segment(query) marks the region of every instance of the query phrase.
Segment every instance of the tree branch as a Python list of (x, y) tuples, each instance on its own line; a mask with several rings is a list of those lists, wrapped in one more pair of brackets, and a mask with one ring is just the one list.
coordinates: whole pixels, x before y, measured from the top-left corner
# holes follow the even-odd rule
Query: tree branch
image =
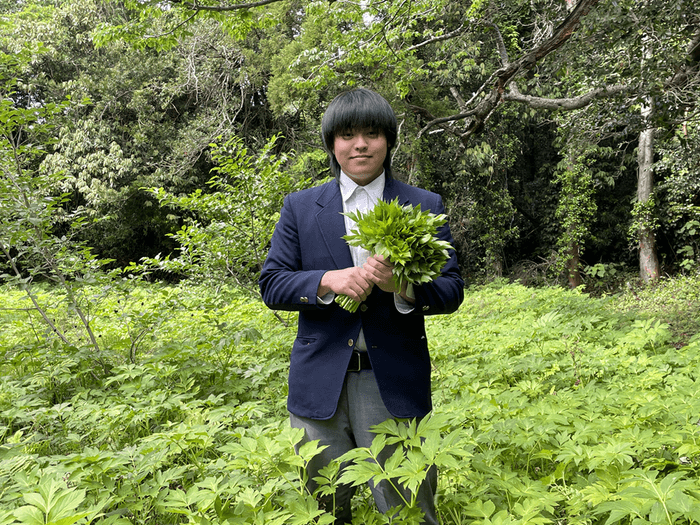
[(451, 32), (438, 36), (430, 38), (429, 39), (414, 45), (408, 48), (407, 51), (411, 52), (430, 44), (450, 39), (458, 36), (466, 30), (465, 26), (462, 24), (459, 28)]
[(460, 109), (460, 111), (466, 111), (467, 105), (458, 89), (454, 86), (452, 86), (451, 88), (450, 86), (450, 91), (453, 96), (457, 102), (458, 106)]
[[(468, 104), (475, 100), (477, 95), (490, 88), (490, 92), (481, 100), (475, 108), (450, 116), (432, 120), (419, 132), (418, 138), (433, 126), (470, 118), (466, 131), (461, 136), (464, 143), (473, 135), (483, 128), (484, 123), (499, 104), (505, 100), (506, 87), (518, 74), (533, 67), (537, 62), (564, 45), (573, 34), (584, 17), (600, 0), (580, 0), (575, 7), (564, 20), (553, 32), (552, 36), (526, 54), (512, 62), (507, 62), (507, 56), (503, 55), (503, 50), (499, 49), (499, 53), (505, 61), (504, 66), (494, 72), (475, 94)], [(517, 97), (519, 93), (515, 89), (511, 96)]]
[(231, 11), (248, 9), (263, 6), (282, 1), (283, 0), (261, 0), (254, 2), (224, 6), (220, 5), (216, 6), (203, 5), (198, 3), (176, 0), (170, 0), (170, 3), (174, 5), (178, 5), (194, 11), (227, 12)]
[(573, 97), (552, 99), (543, 97), (537, 97), (523, 94), (516, 90), (513, 90), (503, 95), (503, 101), (523, 103), (535, 109), (558, 110), (563, 110), (568, 111), (582, 108), (588, 105), (596, 99), (609, 97), (632, 90), (631, 86), (625, 85), (617, 85), (598, 88), (582, 95)]
[(664, 85), (665, 88), (681, 88), (688, 84), (691, 77), (700, 73), (700, 31), (698, 31), (687, 47), (687, 57), (686, 64), (669, 80)]
[(177, 25), (168, 32), (157, 35), (145, 35), (144, 38), (147, 39), (155, 39), (165, 37), (173, 34), (180, 28), (188, 24), (198, 15), (199, 11), (198, 11), (189, 16), (188, 18)]
[(496, 37), (497, 45), (502, 65), (507, 66), (510, 62), (504, 40), (502, 34), (496, 23), (488, 22), (487, 25), (493, 28), (496, 33)]
[[(36, 310), (43, 319), (46, 324), (50, 327), (53, 333), (57, 336), (67, 345), (71, 344), (65, 335), (54, 323), (41, 306), (38, 301), (35, 294), (32, 291), (29, 284), (25, 282), (21, 286), (35, 307), (29, 310)], [(4, 244), (0, 244), (0, 250), (4, 254), (16, 276), (21, 282), (22, 276), (21, 272), (17, 266), (14, 258), (11, 256), (9, 246), (5, 246)]]

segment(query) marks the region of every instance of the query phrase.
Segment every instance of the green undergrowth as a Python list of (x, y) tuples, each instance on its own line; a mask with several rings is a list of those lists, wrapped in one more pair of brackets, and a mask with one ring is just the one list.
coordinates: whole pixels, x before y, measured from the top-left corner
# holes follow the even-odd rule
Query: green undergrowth
[[(285, 405), (288, 356), (296, 331), (293, 313), (279, 319), (262, 305), (231, 290), (202, 285), (169, 287), (141, 284), (126, 289), (92, 290), (90, 315), (102, 349), (63, 345), (48, 333), (19, 292), (2, 291), (0, 350), (0, 524), (95, 523), (169, 524), (330, 523), (331, 519), (304, 488), (303, 465), (317, 452), (313, 442), (294, 453), (301, 436), (288, 426)], [(693, 283), (684, 286), (673, 283), (615, 298), (594, 299), (580, 293), (554, 288), (535, 289), (500, 282), (468, 289), (459, 313), (427, 319), (433, 364), (434, 414), (419, 425), (383, 425), (372, 448), (354, 451), (355, 467), (345, 472), (341, 481), (355, 483), (388, 478), (414, 489), (430, 464), (439, 466), (438, 512), (444, 524), (631, 524), (700, 522), (700, 340), (693, 324)], [(378, 515), (365, 488), (355, 499), (355, 524), (417, 523), (420, 514), (411, 500), (393, 517)], [(71, 312), (52, 290), (44, 290), (40, 298), (59, 325), (70, 328)], [(320, 489), (331, 494), (338, 481), (337, 465), (330, 465)], [(370, 460), (388, 445), (398, 448), (383, 468)]]
[(668, 324), (672, 334), (672, 343), (677, 347), (685, 345), (696, 334), (700, 333), (700, 273), (670, 278), (662, 278), (650, 285), (638, 288), (629, 282), (626, 287), (626, 293), (619, 296), (610, 305), (619, 311), (629, 311), (638, 312), (644, 315), (652, 315)]

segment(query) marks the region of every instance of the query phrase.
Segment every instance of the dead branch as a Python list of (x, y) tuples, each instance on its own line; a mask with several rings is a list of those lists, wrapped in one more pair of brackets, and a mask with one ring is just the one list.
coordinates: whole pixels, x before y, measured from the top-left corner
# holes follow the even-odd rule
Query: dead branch
[(579, 96), (564, 98), (555, 98), (537, 97), (523, 94), (514, 89), (504, 94), (502, 100), (508, 102), (516, 102), (525, 104), (532, 108), (550, 110), (563, 110), (568, 111), (582, 108), (588, 105), (595, 99), (611, 97), (631, 90), (631, 86), (627, 85), (616, 85), (598, 88)]
[(539, 61), (565, 44), (575, 31), (583, 18), (600, 0), (580, 0), (575, 7), (547, 40), (518, 59), (507, 63), (507, 57), (500, 53), (504, 64), (501, 68), (493, 73), (477, 92), (479, 93), (489, 90), (488, 94), (473, 109), (451, 116), (434, 119), (426, 124), (419, 132), (418, 138), (434, 126), (460, 120), (469, 119), (466, 131), (461, 134), (462, 141), (466, 142), (471, 136), (481, 130), (486, 120), (500, 103), (504, 101), (506, 89), (510, 83), (518, 74), (531, 68)]
[(460, 27), (453, 31), (445, 34), (430, 38), (424, 41), (414, 45), (408, 48), (408, 52), (413, 51), (430, 44), (450, 39), (455, 37), (465, 32), (466, 28), (463, 24)]

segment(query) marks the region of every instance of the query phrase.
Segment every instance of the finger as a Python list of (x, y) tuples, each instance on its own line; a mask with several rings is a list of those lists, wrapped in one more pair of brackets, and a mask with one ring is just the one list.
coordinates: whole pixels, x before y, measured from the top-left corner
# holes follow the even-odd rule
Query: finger
[(375, 254), (367, 259), (367, 262), (376, 265), (386, 265), (389, 261), (382, 256), (383, 255)]
[(392, 267), (394, 266), (390, 258), (384, 256), (380, 254), (375, 254), (374, 257), (375, 260), (383, 265)]
[(364, 300), (373, 288), (374, 284), (370, 278), (370, 275), (365, 271), (357, 273), (348, 285), (351, 294), (356, 295), (360, 300)]
[(391, 266), (388, 266), (384, 263), (380, 261), (367, 259), (368, 260), (362, 268), (371, 275), (373, 280), (382, 275), (386, 274), (387, 272), (391, 272), (392, 268)]
[(359, 302), (365, 301), (369, 294), (369, 290), (364, 289), (360, 289), (355, 292), (356, 296), (356, 300)]
[(381, 280), (386, 280), (391, 278), (393, 273), (393, 266), (382, 263), (376, 263), (376, 265), (371, 267), (371, 272), (374, 278), (376, 278), (372, 280), (380, 279)]
[(362, 291), (363, 301), (369, 295), (375, 284), (371, 281), (365, 281), (364, 285), (362, 287)]

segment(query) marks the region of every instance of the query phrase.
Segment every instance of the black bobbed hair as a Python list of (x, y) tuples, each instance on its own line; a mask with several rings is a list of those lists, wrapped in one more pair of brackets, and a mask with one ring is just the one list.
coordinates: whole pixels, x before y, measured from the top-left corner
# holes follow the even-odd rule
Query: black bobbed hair
[(371, 90), (360, 88), (342, 93), (332, 100), (323, 116), (321, 128), (324, 145), (330, 157), (330, 168), (336, 180), (340, 177), (341, 169), (332, 150), (336, 136), (347, 130), (352, 130), (370, 128), (382, 132), (387, 140), (388, 149), (386, 158), (384, 162), (384, 168), (387, 178), (391, 178), (391, 157), (390, 152), (397, 140), (397, 120), (394, 112), (387, 100), (377, 93)]

